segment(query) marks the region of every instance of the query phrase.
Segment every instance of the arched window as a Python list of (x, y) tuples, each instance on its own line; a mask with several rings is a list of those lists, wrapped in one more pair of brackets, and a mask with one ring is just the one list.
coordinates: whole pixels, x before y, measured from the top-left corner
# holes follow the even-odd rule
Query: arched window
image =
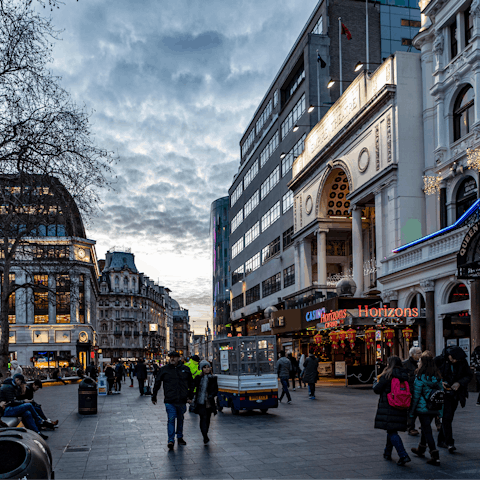
[(119, 286), (119, 278), (117, 275), (115, 278), (115, 286)]
[(448, 304), (449, 303), (459, 302), (462, 301), (467, 300), (469, 299), (469, 295), (468, 290), (465, 284), (461, 283), (458, 283), (452, 290), (449, 296)]
[(102, 331), (107, 331), (107, 324), (102, 324)]
[(468, 177), (462, 181), (456, 195), (456, 219), (458, 220), (477, 199), (477, 184), (474, 178)]
[(468, 85), (462, 89), (457, 98), (454, 105), (453, 120), (454, 118), (454, 141), (458, 140), (470, 132), (471, 126), (475, 123), (474, 112), (474, 90), (472, 86)]
[[(410, 303), (410, 308), (416, 308), (418, 307), (417, 302), (417, 295), (415, 295), (412, 299)], [(424, 296), (420, 294), (420, 308), (423, 309), (425, 308), (425, 299), (422, 297)]]
[(126, 276), (124, 279), (124, 289), (127, 290), (128, 288), (128, 283), (129, 285), (128, 279)]

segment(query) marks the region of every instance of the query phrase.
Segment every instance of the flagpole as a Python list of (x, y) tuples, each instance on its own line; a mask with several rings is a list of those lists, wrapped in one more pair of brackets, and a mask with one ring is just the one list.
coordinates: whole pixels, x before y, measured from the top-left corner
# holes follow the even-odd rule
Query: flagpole
[(338, 18), (339, 24), (339, 54), (340, 74), (340, 82), (339, 80), (340, 86), (340, 95), (344, 94), (343, 93), (343, 85), (342, 64), (342, 26), (341, 17)]
[(318, 116), (317, 114), (318, 120), (316, 121), (320, 121), (321, 116), (320, 105), (321, 107), (320, 98), (320, 84), (319, 77), (320, 73), (319, 66), (320, 61), (319, 60), (319, 53), (318, 49), (316, 50), (317, 54), (317, 94)]
[(369, 25), (368, 6), (368, 0), (366, 0), (366, 67), (367, 73), (369, 70)]

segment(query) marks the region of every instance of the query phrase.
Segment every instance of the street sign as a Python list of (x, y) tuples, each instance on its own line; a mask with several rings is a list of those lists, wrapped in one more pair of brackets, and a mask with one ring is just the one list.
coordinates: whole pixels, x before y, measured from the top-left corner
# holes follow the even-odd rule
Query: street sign
[(94, 346), (93, 349), (94, 351), (98, 352), (99, 348), (99, 346)]

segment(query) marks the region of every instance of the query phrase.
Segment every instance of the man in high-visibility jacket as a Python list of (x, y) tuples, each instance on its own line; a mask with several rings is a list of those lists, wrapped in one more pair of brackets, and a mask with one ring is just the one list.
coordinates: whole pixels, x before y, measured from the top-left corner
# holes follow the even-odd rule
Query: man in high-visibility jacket
[(184, 364), (190, 369), (193, 379), (197, 376), (201, 374), (203, 372), (199, 369), (199, 365), (200, 359), (198, 355), (193, 355), (189, 361)]

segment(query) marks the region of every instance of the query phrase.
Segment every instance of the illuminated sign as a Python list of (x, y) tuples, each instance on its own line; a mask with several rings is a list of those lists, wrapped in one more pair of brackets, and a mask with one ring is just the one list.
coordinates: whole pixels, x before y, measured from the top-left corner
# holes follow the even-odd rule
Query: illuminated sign
[(359, 305), (358, 308), (358, 317), (367, 318), (386, 318), (409, 317), (419, 317), (419, 313), (418, 308), (392, 308), (386, 307), (374, 308), (370, 308), (370, 310), (368, 306), (363, 307)]
[(349, 312), (345, 309), (334, 311), (330, 311), (328, 314), (323, 306), (323, 308), (309, 312), (307, 312), (306, 317), (306, 321), (320, 320), (323, 322), (330, 322), (343, 319), (347, 317)]
[(149, 330), (150, 332), (154, 332), (158, 331), (158, 324), (149, 324)]

